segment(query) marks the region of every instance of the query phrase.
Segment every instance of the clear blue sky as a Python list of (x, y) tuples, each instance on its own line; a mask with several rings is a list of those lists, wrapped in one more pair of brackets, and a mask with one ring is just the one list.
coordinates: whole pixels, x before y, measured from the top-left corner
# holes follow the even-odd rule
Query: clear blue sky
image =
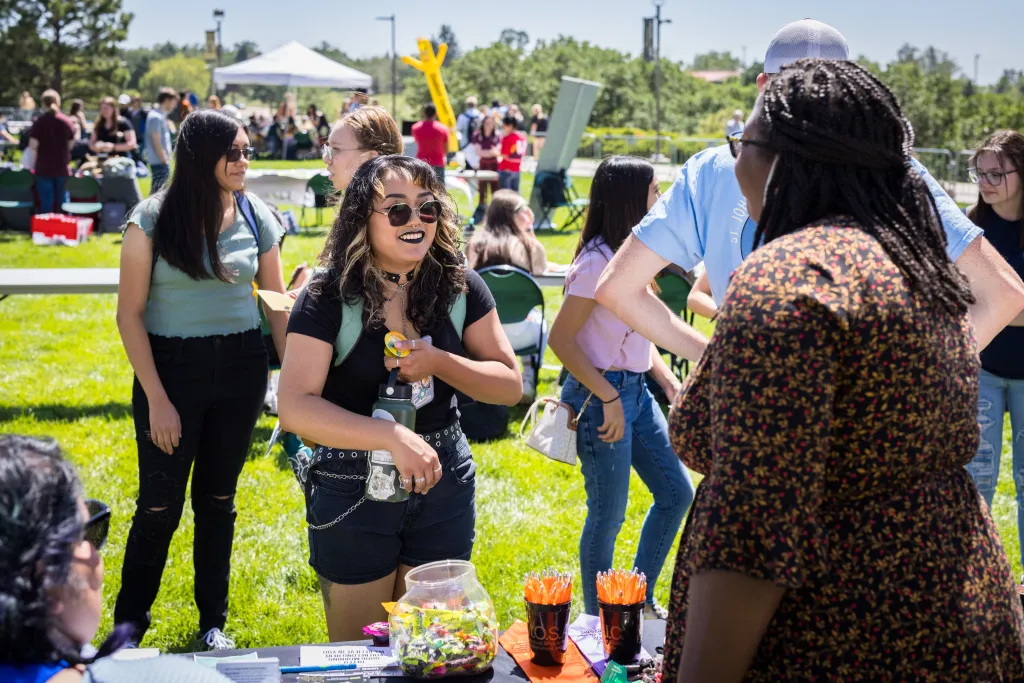
[[(506, 26), (526, 31), (532, 39), (551, 39), (563, 34), (637, 55), (642, 45), (642, 16), (654, 14), (651, 0), (391, 0), (177, 0), (172, 4), (143, 0), (123, 0), (124, 9), (135, 14), (127, 42), (132, 47), (166, 41), (202, 43), (205, 30), (214, 28), (211, 12), (215, 5), (226, 10), (222, 39), (227, 46), (248, 38), (266, 50), (293, 39), (312, 46), (326, 40), (356, 57), (384, 54), (390, 50), (390, 24), (373, 20), (376, 16), (396, 13), (398, 54), (413, 54), (416, 36), (436, 34), (441, 23), (451, 24), (463, 49), (492, 43)], [(740, 57), (745, 45), (748, 62), (761, 59), (773, 32), (789, 21), (810, 17), (832, 24), (845, 34), (854, 56), (864, 54), (877, 61), (890, 61), (904, 42), (923, 48), (931, 44), (951, 54), (967, 74), (972, 76), (974, 55), (980, 53), (980, 82), (993, 83), (1005, 68), (1024, 69), (1021, 29), (1024, 24), (1024, 0), (843, 0), (705, 0), (701, 2), (666, 0), (662, 12), (673, 21), (663, 27), (663, 54), (674, 60), (692, 61), (693, 55), (711, 50), (729, 50)]]

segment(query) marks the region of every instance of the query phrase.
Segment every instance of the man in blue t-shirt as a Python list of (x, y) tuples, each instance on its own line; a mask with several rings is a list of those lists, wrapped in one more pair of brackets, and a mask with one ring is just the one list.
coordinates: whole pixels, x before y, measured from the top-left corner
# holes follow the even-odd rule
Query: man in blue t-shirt
[[(694, 360), (700, 356), (708, 341), (671, 311), (647, 288), (652, 279), (671, 262), (689, 272), (703, 262), (716, 304), (723, 301), (731, 274), (751, 250), (756, 226), (747, 213), (746, 203), (734, 173), (735, 162), (726, 144), (700, 153), (687, 161), (672, 186), (656, 203), (611, 260), (602, 277), (595, 297), (645, 338), (676, 355)], [(967, 277), (977, 301), (970, 310), (980, 350), (1024, 308), (1024, 283), (982, 236), (982, 231), (974, 225), (923, 167), (914, 161), (934, 196), (948, 244), (946, 252)], [(833, 27), (808, 19), (789, 24), (776, 33), (767, 49), (763, 72), (757, 80), (759, 89), (784, 66), (805, 57), (847, 60), (850, 54), (844, 37)]]
[(150, 166), (152, 179), (151, 195), (160, 190), (169, 177), (172, 151), (170, 132), (170, 128), (167, 118), (169, 113), (178, 106), (178, 94), (172, 88), (162, 88), (157, 99), (158, 107), (147, 113), (146, 128), (148, 137), (144, 150), (147, 162)]

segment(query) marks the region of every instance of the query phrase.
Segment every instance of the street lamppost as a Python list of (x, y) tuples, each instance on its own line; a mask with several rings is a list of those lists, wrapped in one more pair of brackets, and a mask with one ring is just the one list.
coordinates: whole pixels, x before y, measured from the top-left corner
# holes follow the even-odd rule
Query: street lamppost
[(661, 8), (666, 0), (653, 0), (656, 11), (654, 19), (655, 27), (655, 86), (656, 108), (656, 144), (655, 161), (660, 161), (661, 155), (661, 82), (662, 78), (660, 58), (660, 52), (661, 42), (660, 37), (662, 24), (671, 23), (671, 19), (661, 19)]
[(392, 105), (391, 115), (397, 120), (398, 115), (397, 110), (396, 98), (397, 88), (397, 64), (396, 41), (396, 16), (394, 13), (388, 16), (375, 17), (379, 21), (390, 21), (391, 25), (391, 83)]
[(216, 49), (217, 67), (221, 66), (222, 52), (221, 24), (225, 14), (224, 10), (220, 9), (213, 9), (213, 17), (216, 22), (216, 28), (217, 44)]

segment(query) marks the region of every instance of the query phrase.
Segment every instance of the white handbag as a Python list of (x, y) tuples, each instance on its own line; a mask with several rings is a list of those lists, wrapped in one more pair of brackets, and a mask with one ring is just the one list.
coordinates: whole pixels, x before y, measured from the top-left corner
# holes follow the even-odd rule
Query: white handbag
[(577, 458), (576, 441), (577, 418), (572, 406), (555, 398), (548, 397), (537, 400), (530, 408), (521, 425), (520, 437), (524, 438), (527, 446), (556, 461), (575, 466)]

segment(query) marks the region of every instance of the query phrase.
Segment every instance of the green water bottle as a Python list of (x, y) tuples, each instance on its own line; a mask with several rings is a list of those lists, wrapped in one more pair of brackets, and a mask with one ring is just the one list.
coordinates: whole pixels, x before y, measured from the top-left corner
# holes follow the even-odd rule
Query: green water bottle
[[(388, 383), (380, 385), (378, 398), (373, 405), (371, 416), (376, 419), (392, 420), (411, 430), (415, 430), (416, 410), (412, 402), (412, 387), (408, 384), (398, 382), (399, 369), (395, 368), (391, 372)], [(369, 457), (369, 471), (367, 479), (366, 492), (367, 499), (379, 502), (403, 502), (409, 498), (409, 491), (401, 487), (400, 475), (389, 450), (373, 450)]]

